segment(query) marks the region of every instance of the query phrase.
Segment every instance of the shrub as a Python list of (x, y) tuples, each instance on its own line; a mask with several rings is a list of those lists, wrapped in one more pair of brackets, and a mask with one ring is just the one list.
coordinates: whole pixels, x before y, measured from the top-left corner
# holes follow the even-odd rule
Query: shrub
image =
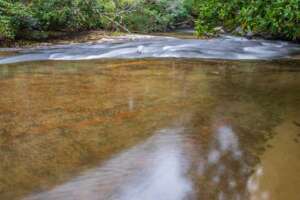
[(136, 1), (128, 0), (121, 1), (113, 1), (113, 8), (109, 14), (110, 18), (119, 24), (114, 28), (121, 29), (125, 27), (132, 31), (145, 32), (160, 31), (164, 31), (176, 27), (177, 23), (181, 22), (189, 18), (190, 15), (189, 10), (192, 6), (190, 5), (193, 0), (134, 0)]
[(13, 39), (25, 29), (30, 29), (35, 28), (38, 24), (37, 20), (34, 19), (31, 12), (29, 8), (22, 3), (8, 0), (0, 0), (0, 38), (9, 39)]
[(258, 34), (263, 36), (290, 39), (296, 40), (300, 38), (300, 0), (224, 0), (197, 0), (197, 6), (199, 15), (196, 24), (196, 29), (199, 35), (202, 35), (206, 33), (213, 33), (216, 26), (221, 26), (230, 31), (239, 28), (242, 32), (242, 34), (249, 33)]
[(190, 13), (193, 8), (192, 4), (195, 0), (0, 0), (0, 38), (9, 39), (15, 39), (15, 37), (30, 37), (35, 38), (34, 35), (42, 35), (47, 36), (46, 32), (55, 31), (73, 31), (94, 29), (99, 28), (103, 28), (108, 30), (125, 31), (149, 32), (154, 31), (164, 31), (176, 27), (180, 23), (190, 18)]
[(38, 19), (40, 22), (43, 30), (61, 30), (72, 31), (92, 28), (99, 27), (101, 23), (100, 18), (100, 13), (102, 12), (103, 8), (100, 3), (100, 1), (94, 0), (33, 0), (31, 4), (31, 8), (34, 14), (34, 17)]

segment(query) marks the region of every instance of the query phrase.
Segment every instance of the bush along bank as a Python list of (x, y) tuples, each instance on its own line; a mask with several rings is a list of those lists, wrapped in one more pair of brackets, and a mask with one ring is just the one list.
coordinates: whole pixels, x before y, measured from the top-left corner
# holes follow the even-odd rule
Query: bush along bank
[(14, 40), (19, 38), (38, 39), (42, 39), (46, 38), (54, 32), (74, 32), (99, 29), (110, 31), (135, 32), (141, 32), (146, 33), (156, 31), (165, 31), (192, 22), (191, 12), (194, 0), (0, 0), (0, 40)]
[(195, 30), (199, 36), (215, 36), (222, 32), (226, 32), (248, 37), (257, 36), (261, 36), (270, 39), (280, 39), (300, 41), (300, 0), (0, 0), (0, 41), (14, 41), (19, 39), (36, 40), (43, 40), (53, 36), (58, 37), (62, 35), (90, 30), (99, 30), (123, 32), (134, 32), (143, 33), (168, 31), (176, 28), (195, 25)]
[(221, 31), (225, 31), (240, 35), (251, 37), (254, 36), (260, 36), (271, 39), (280, 39), (293, 40), (295, 41), (300, 39), (300, 0), (204, 0), (196, 0), (195, 4), (197, 8), (198, 17), (196, 21), (196, 30), (199, 35), (208, 35), (210, 36), (216, 34)]

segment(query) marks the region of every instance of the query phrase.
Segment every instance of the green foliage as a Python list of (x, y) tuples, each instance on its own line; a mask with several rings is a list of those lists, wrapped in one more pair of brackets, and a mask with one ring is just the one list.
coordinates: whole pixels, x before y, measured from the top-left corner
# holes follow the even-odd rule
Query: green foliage
[(271, 37), (291, 39), (295, 40), (300, 38), (300, 0), (204, 0), (197, 0), (196, 3), (199, 15), (196, 24), (196, 29), (199, 35), (202, 35), (208, 33), (213, 33), (214, 28), (218, 26), (222, 26), (230, 31), (240, 28), (241, 34), (251, 33)]
[(219, 30), (215, 27), (222, 27), (228, 31), (234, 31), (243, 35), (249, 33), (272, 37), (291, 39), (300, 39), (300, 0), (0, 0), (0, 39), (13, 39), (17, 37), (24, 37), (25, 33), (32, 33), (32, 38), (37, 32), (41, 33), (49, 31), (73, 31), (95, 29), (100, 28), (115, 31), (151, 32), (156, 31), (164, 31), (175, 28), (185, 23), (191, 23), (193, 16), (197, 15), (196, 25), (196, 29), (199, 35), (213, 35)]
[(70, 30), (74, 31), (75, 30), (95, 28), (100, 26), (100, 14), (104, 8), (101, 5), (100, 1), (94, 0), (32, 0), (31, 7), (35, 17), (39, 20), (41, 24), (41, 28), (44, 30)]
[[(168, 28), (172, 27), (179, 16), (184, 13), (184, 9), (178, 1), (176, 2), (172, 2), (168, 0), (163, 0), (156, 3), (149, 1), (143, 4), (134, 12), (129, 13), (124, 20), (128, 25), (130, 29), (139, 31), (143, 32), (156, 31), (164, 31)], [(174, 3), (172, 7), (170, 3)]]
[(17, 37), (24, 37), (25, 33), (37, 33), (41, 33), (49, 31), (73, 31), (95, 29), (100, 28), (108, 30), (117, 31), (149, 32), (156, 31), (164, 31), (175, 28), (185, 23), (191, 23), (193, 20), (192, 16), (197, 15), (196, 25), (196, 29), (199, 35), (206, 35), (215, 34), (218, 30), (215, 28), (221, 26), (228, 31), (235, 31), (242, 35), (249, 33), (272, 37), (291, 39), (300, 39), (300, 0), (0, 0), (0, 39), (13, 39)]
[(51, 31), (73, 31), (95, 29), (99, 28), (116, 31), (135, 31), (139, 32), (162, 31), (176, 27), (180, 23), (190, 18), (190, 14), (192, 9), (194, 0), (0, 0), (0, 39), (13, 39), (16, 37), (25, 37), (25, 33), (29, 33), (32, 37), (37, 33), (41, 33)]
[[(160, 31), (164, 31), (168, 29), (174, 28), (178, 23), (190, 18), (189, 7), (193, 0), (134, 0), (122, 0), (120, 1), (111, 1), (113, 5), (111, 7), (114, 9), (104, 9), (111, 11), (107, 15), (116, 22), (123, 27), (127, 27), (131, 31), (145, 32)], [(121, 28), (117, 26), (116, 29)]]
[(0, 39), (3, 38), (12, 39), (17, 35), (24, 29), (30, 29), (34, 28), (37, 24), (37, 22), (32, 16), (31, 10), (23, 4), (22, 3), (9, 0), (0, 0)]

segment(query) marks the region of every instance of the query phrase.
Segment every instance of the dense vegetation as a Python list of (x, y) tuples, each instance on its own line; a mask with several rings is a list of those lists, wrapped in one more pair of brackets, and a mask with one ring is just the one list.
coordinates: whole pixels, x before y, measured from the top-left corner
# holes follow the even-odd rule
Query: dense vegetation
[(197, 0), (198, 12), (199, 15), (196, 24), (196, 29), (199, 34), (213, 33), (220, 29), (214, 29), (219, 26), (224, 28), (228, 31), (243, 35), (247, 34), (250, 35), (259, 35), (272, 38), (282, 38), (295, 40), (300, 38), (300, 0), (204, 0)]
[(52, 31), (64, 31), (68, 32), (95, 29), (103, 29), (113, 31), (133, 31), (140, 32), (165, 31), (174, 27), (181, 23), (188, 21), (192, 21), (190, 15), (191, 4), (193, 0), (32, 0), (28, 1), (24, 0), (0, 0), (0, 38), (13, 39), (26, 36), (29, 32), (31, 37), (41, 37)]
[(137, 32), (142, 32), (165, 31), (184, 25), (192, 25), (195, 23), (196, 30), (199, 35), (213, 35), (222, 30), (243, 35), (258, 35), (273, 38), (281, 38), (295, 40), (299, 40), (300, 36), (300, 0), (0, 0), (0, 40), (13, 40), (17, 38), (28, 38), (33, 39), (46, 38), (52, 32), (71, 32), (95, 29), (102, 29), (110, 31)]

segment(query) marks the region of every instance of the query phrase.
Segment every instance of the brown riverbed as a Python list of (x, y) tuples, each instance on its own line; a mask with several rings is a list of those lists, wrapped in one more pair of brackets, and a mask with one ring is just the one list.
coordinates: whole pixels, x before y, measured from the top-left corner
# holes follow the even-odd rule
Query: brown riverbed
[(164, 200), (197, 199), (248, 199), (297, 200), (300, 183), (300, 61), (260, 61), (246, 62), (184, 60), (168, 59), (160, 60), (140, 60), (57, 62), (33, 62), (5, 65), (0, 65), (0, 199), (7, 200), (25, 199), (30, 200), (59, 200), (104, 199), (145, 200), (160, 199)]

